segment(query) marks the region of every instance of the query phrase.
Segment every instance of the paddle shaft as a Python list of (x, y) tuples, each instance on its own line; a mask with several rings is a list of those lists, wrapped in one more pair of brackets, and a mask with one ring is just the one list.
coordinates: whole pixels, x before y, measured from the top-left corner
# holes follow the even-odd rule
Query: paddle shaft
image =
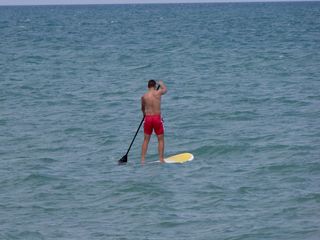
[(130, 151), (131, 147), (132, 146), (135, 139), (138, 133), (145, 118), (145, 116), (143, 116), (143, 118), (140, 123), (138, 128), (130, 145), (127, 151), (126, 155), (128, 155), (129, 151)]
[[(145, 116), (143, 116), (143, 117), (136, 132), (132, 141), (127, 151), (126, 155), (128, 155), (129, 152), (131, 148), (138, 133), (140, 129), (143, 122), (144, 122)], [(157, 90), (159, 90), (160, 86), (161, 85), (158, 85)]]

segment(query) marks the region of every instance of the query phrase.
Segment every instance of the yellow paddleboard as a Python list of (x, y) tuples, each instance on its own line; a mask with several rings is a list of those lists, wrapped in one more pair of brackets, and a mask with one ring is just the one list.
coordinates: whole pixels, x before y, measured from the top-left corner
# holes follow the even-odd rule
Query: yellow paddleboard
[(183, 163), (188, 161), (192, 161), (194, 158), (194, 156), (190, 153), (182, 153), (180, 154), (174, 155), (166, 158), (163, 160), (167, 163)]

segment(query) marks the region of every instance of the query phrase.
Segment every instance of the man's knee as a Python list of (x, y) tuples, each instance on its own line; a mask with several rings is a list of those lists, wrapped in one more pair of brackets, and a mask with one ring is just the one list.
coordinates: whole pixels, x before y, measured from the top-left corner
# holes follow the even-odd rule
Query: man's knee
[(157, 135), (158, 141), (164, 141), (164, 135), (163, 134), (161, 135)]
[(145, 141), (149, 142), (150, 140), (151, 135), (146, 135), (145, 133), (144, 137), (144, 141)]

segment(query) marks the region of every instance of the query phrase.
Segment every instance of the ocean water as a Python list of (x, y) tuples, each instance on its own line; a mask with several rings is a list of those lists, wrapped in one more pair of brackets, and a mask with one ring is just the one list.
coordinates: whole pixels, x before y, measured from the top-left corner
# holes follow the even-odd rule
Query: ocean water
[[(302, 3), (182, 4), (0, 7), (0, 239), (138, 239), (194, 239), (205, 240), (302, 239), (315, 240), (320, 238), (320, 2), (306, 2)], [(125, 153), (141, 120), (140, 100), (149, 79), (161, 79), (168, 85), (168, 92), (163, 98), (163, 116), (165, 123), (166, 156), (187, 151), (195, 155), (194, 161), (181, 165), (139, 164), (143, 132), (139, 134), (129, 154), (129, 163), (125, 166), (118, 166), (117, 162)], [(157, 141), (152, 137), (146, 162), (157, 161)]]

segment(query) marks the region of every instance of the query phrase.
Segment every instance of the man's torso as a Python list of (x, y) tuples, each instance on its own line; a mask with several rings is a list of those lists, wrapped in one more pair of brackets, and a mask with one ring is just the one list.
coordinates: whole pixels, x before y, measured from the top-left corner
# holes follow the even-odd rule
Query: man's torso
[(143, 95), (143, 99), (145, 107), (145, 114), (148, 115), (161, 115), (161, 94), (157, 93), (159, 92), (152, 91), (151, 92), (147, 92), (147, 93)]

